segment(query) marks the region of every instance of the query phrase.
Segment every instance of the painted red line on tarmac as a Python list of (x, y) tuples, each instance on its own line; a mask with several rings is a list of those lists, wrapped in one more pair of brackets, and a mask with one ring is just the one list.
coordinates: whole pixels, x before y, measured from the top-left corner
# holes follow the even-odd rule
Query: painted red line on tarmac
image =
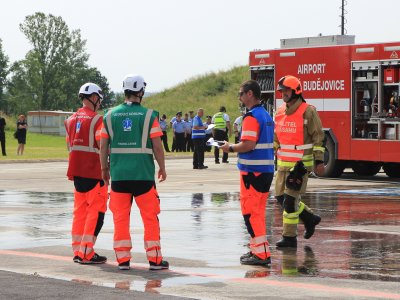
[[(171, 270), (165, 270), (173, 273), (191, 276), (211, 278), (218, 278), (234, 282), (246, 282), (254, 284), (260, 284), (278, 287), (291, 288), (297, 288), (307, 290), (327, 292), (335, 292), (355, 296), (361, 296), (382, 298), (389, 299), (400, 299), (400, 294), (396, 294), (362, 289), (333, 287), (327, 285), (317, 284), (313, 284), (290, 282), (284, 282), (270, 279), (250, 278), (234, 278), (222, 275), (184, 272), (178, 272)], [(42, 254), (31, 252), (27, 252), (11, 250), (0, 250), (0, 254), (9, 255), (31, 257), (72, 262), (71, 257), (62, 256), (56, 255)], [(133, 266), (142, 269), (148, 269), (143, 267), (135, 265)], [(116, 265), (116, 263), (107, 263), (109, 264)]]

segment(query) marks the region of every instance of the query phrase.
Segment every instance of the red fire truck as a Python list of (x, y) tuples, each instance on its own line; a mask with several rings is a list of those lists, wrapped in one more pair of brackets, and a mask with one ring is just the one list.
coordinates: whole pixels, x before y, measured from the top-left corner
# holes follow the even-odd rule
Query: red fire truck
[(344, 36), (324, 36), (281, 40), (281, 48), (270, 50), (257, 50), (250, 52), (250, 68), (251, 78), (258, 81), (262, 90), (262, 99), (272, 114), (283, 102), (276, 90), (277, 80), (286, 75), (294, 75), (302, 81), (303, 95), (307, 102), (316, 107), (320, 115), (326, 136), (325, 168), (325, 177), (339, 177), (346, 167), (351, 167), (356, 174), (368, 176), (375, 175), (382, 168), (389, 177), (400, 177), (400, 107), (399, 103), (400, 81), (400, 42), (368, 44), (354, 44), (354, 36)]

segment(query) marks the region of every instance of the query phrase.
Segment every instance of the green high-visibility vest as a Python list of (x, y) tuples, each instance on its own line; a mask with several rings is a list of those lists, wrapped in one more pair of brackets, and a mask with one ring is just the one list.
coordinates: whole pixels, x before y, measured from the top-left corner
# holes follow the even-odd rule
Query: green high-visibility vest
[(219, 112), (214, 115), (214, 121), (215, 127), (213, 128), (220, 129), (225, 129), (226, 127), (226, 122), (223, 116), (224, 116), (224, 114), (223, 112)]
[(106, 113), (103, 120), (106, 130), (109, 136), (110, 154), (110, 173), (112, 181), (131, 180), (147, 180), (154, 181), (155, 167), (153, 157), (152, 143), (150, 137), (151, 127), (156, 117), (158, 119), (158, 112), (146, 108), (138, 104), (129, 105), (125, 103), (114, 108)]

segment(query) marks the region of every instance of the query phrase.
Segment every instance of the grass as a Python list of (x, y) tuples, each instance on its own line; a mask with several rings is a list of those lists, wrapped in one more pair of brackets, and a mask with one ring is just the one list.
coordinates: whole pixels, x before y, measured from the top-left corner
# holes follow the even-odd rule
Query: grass
[[(204, 108), (204, 116), (208, 115), (212, 115), (219, 111), (220, 106), (225, 106), (232, 123), (240, 114), (237, 94), (241, 83), (249, 78), (248, 70), (248, 66), (239, 66), (227, 71), (207, 74), (190, 79), (177, 86), (143, 99), (143, 105), (156, 110), (161, 114), (166, 114), (168, 123), (171, 118), (179, 111), (186, 112), (192, 110), (196, 112), (199, 107)], [(16, 126), (16, 118), (6, 117), (6, 149), (7, 157), (0, 156), (0, 161), (28, 160), (63, 159), (68, 159), (68, 154), (66, 146), (65, 137), (31, 133), (28, 131), (24, 154), (23, 156), (16, 156), (17, 145), (17, 140), (13, 136)], [(169, 157), (191, 155), (191, 153), (179, 152), (181, 153), (165, 153)], [(168, 134), (169, 149), (171, 149), (172, 139), (172, 131), (169, 127)]]

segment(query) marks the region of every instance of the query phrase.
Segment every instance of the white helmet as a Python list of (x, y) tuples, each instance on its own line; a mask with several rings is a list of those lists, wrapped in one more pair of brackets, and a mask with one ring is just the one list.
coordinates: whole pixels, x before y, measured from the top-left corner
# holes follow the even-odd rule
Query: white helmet
[(129, 90), (135, 92), (139, 92), (143, 90), (144, 92), (146, 85), (147, 85), (142, 76), (134, 74), (128, 74), (125, 78), (123, 82), (123, 90)]
[(94, 93), (98, 95), (99, 96), (101, 101), (103, 100), (103, 93), (101, 89), (97, 84), (92, 83), (88, 82), (90, 83), (86, 83), (80, 87), (79, 93), (78, 95), (82, 94), (85, 95), (90, 95)]

